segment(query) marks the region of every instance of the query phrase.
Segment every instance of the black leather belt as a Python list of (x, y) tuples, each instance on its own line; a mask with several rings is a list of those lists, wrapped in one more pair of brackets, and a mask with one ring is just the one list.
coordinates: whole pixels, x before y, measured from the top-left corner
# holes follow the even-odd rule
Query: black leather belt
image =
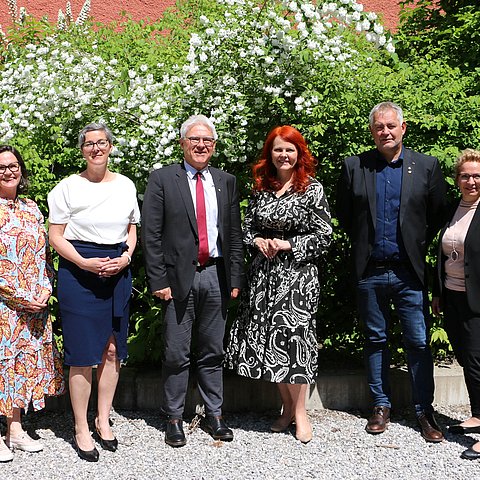
[(198, 272), (203, 270), (208, 267), (215, 265), (222, 261), (224, 259), (221, 257), (209, 257), (209, 259), (202, 265), (201, 265), (197, 263), (196, 270)]
[(369, 262), (369, 266), (376, 269), (389, 269), (398, 268), (398, 267), (407, 265), (407, 263), (403, 261), (397, 260), (385, 260), (381, 261), (373, 260)]

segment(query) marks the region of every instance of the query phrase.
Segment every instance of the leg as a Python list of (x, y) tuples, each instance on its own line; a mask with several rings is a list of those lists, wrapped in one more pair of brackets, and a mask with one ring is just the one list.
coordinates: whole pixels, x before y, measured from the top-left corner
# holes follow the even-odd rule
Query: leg
[(387, 344), (388, 336), (388, 325), (390, 317), (390, 295), (388, 287), (388, 273), (384, 270), (372, 271), (366, 277), (358, 282), (357, 289), (357, 301), (359, 317), (363, 325), (365, 340), (365, 347), (364, 351), (367, 370), (368, 383), (374, 406), (391, 407), (389, 378), (390, 354)]
[(196, 324), (198, 332), (197, 340), (197, 359), (198, 385), (200, 393), (204, 402), (207, 415), (222, 416), (223, 392), (223, 362), (224, 356), (223, 343), (226, 319), (226, 306), (227, 300), (221, 290), (217, 272), (217, 266), (213, 265), (197, 273), (194, 282), (196, 317)]
[(85, 451), (90, 451), (94, 449), (94, 444), (89, 429), (87, 419), (87, 413), (92, 384), (92, 366), (82, 367), (71, 366), (69, 376), (69, 386), (71, 403), (74, 415), (75, 427), (75, 439), (79, 448)]
[(312, 429), (306, 411), (306, 395), (308, 384), (286, 384), (292, 403), (296, 427), (296, 438), (303, 443), (308, 443), (312, 438)]
[[(456, 292), (447, 290), (446, 295), (445, 321), (448, 329), (449, 339), (452, 338), (451, 342), (456, 356), (463, 367), (466, 385), (469, 396), (472, 416), (460, 424), (461, 427), (470, 428), (480, 428), (480, 317), (470, 310), (467, 297), (465, 292)], [(457, 426), (449, 428), (453, 433)]]
[(164, 342), (165, 346), (162, 367), (163, 393), (163, 409), (168, 418), (181, 419), (183, 415), (189, 375), (191, 335), (194, 317), (193, 296), (191, 291), (186, 300), (181, 302), (174, 300), (169, 301), (165, 306), (164, 313)]
[(415, 275), (406, 267), (402, 266), (391, 272), (392, 289), (394, 293), (393, 298), (402, 327), (403, 342), (406, 348), (408, 365), (412, 389), (412, 396), (418, 423), (423, 437), (428, 442), (440, 442), (444, 439), (443, 434), (435, 419), (432, 405), (434, 396), (433, 360), (431, 354), (429, 343), (429, 318), (428, 295)]
[(7, 423), (7, 430), (6, 437), (15, 436), (13, 437), (18, 437), (22, 435), (23, 431), (21, 423), (21, 408), (13, 408), (13, 413), (12, 417), (6, 417)]
[(429, 345), (428, 296), (419, 281), (407, 267), (401, 267), (391, 272), (392, 280), (393, 299), (402, 327), (402, 336), (406, 351), (412, 389), (413, 402), (417, 416), (424, 412), (429, 414), (433, 413), (434, 382), (433, 373), (433, 362)]
[(281, 415), (270, 427), (273, 432), (282, 432), (286, 430), (290, 425), (295, 418), (295, 414), (293, 402), (292, 397), (289, 390), (289, 385), (284, 383), (279, 383), (277, 384), (282, 401), (282, 410)]
[(99, 432), (100, 437), (105, 440), (113, 440), (114, 436), (111, 430), (109, 422), (109, 417), (117, 384), (119, 379), (120, 363), (116, 354), (116, 344), (113, 334), (109, 339), (102, 356), (102, 362), (97, 371), (98, 392), (97, 411), (97, 416), (95, 422), (96, 428)]
[(21, 423), (21, 408), (13, 408), (13, 412), (12, 417), (7, 417), (7, 431), (5, 440), (8, 447), (30, 452), (38, 452), (43, 449), (43, 445), (37, 440), (32, 439), (27, 433), (23, 431)]

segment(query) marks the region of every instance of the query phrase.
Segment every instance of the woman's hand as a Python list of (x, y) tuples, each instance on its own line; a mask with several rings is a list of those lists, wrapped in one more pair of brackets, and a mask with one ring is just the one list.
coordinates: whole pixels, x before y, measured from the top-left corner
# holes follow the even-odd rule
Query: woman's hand
[(433, 297), (432, 300), (431, 306), (433, 314), (436, 316), (440, 316), (443, 310), (442, 305), (442, 303), (440, 297)]
[(49, 292), (45, 292), (38, 296), (34, 296), (32, 300), (29, 302), (23, 307), (26, 311), (34, 313), (39, 312), (47, 308), (48, 302), (49, 296), (50, 298), (50, 294)]
[(99, 276), (104, 277), (108, 277), (116, 275), (129, 265), (129, 258), (126, 256), (120, 256), (115, 258), (111, 259), (107, 257), (107, 261), (102, 264), (100, 269)]
[(272, 259), (276, 256), (279, 251), (290, 251), (292, 248), (290, 242), (276, 238), (272, 239), (265, 239), (261, 237), (256, 237), (254, 240), (254, 244), (261, 253), (267, 258)]
[(266, 258), (271, 259), (275, 256), (275, 254), (271, 249), (270, 243), (271, 239), (265, 239), (261, 237), (256, 237), (253, 242), (255, 246)]

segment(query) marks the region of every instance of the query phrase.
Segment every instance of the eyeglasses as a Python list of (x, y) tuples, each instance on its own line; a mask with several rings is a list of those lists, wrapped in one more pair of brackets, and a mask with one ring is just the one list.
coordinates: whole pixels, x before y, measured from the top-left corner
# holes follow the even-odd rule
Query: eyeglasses
[(90, 150), (92, 150), (96, 145), (98, 149), (102, 150), (106, 149), (110, 146), (110, 142), (106, 139), (102, 139), (96, 142), (89, 141), (85, 142), (81, 145), (81, 149)]
[(5, 174), (7, 168), (11, 171), (9, 172), (15, 173), (19, 171), (20, 167), (21, 166), (17, 163), (13, 163), (9, 165), (0, 165), (0, 174)]
[(215, 143), (215, 139), (212, 137), (202, 137), (193, 136), (189, 137), (186, 137), (191, 143), (194, 146), (198, 145), (203, 140), (203, 144), (207, 147), (211, 147)]
[(475, 183), (480, 183), (480, 174), (476, 173), (477, 174), (471, 174), (463, 173), (458, 176), (460, 181), (464, 182), (468, 182), (470, 179), (471, 178), (473, 179)]

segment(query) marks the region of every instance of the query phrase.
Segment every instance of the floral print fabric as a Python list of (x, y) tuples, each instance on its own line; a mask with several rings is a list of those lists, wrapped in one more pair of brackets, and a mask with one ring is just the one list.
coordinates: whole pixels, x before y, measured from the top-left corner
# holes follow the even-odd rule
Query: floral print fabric
[(42, 215), (35, 203), (27, 199), (6, 200), (0, 198), (0, 415), (11, 417), (13, 408), (23, 408), (27, 410), (31, 402), (34, 411), (45, 407), (45, 395), (59, 395), (65, 390), (61, 360), (53, 337), (51, 320), (47, 309), (37, 313), (27, 312), (24, 307), (35, 297), (52, 290), (53, 270), (47, 258), (49, 254)]

